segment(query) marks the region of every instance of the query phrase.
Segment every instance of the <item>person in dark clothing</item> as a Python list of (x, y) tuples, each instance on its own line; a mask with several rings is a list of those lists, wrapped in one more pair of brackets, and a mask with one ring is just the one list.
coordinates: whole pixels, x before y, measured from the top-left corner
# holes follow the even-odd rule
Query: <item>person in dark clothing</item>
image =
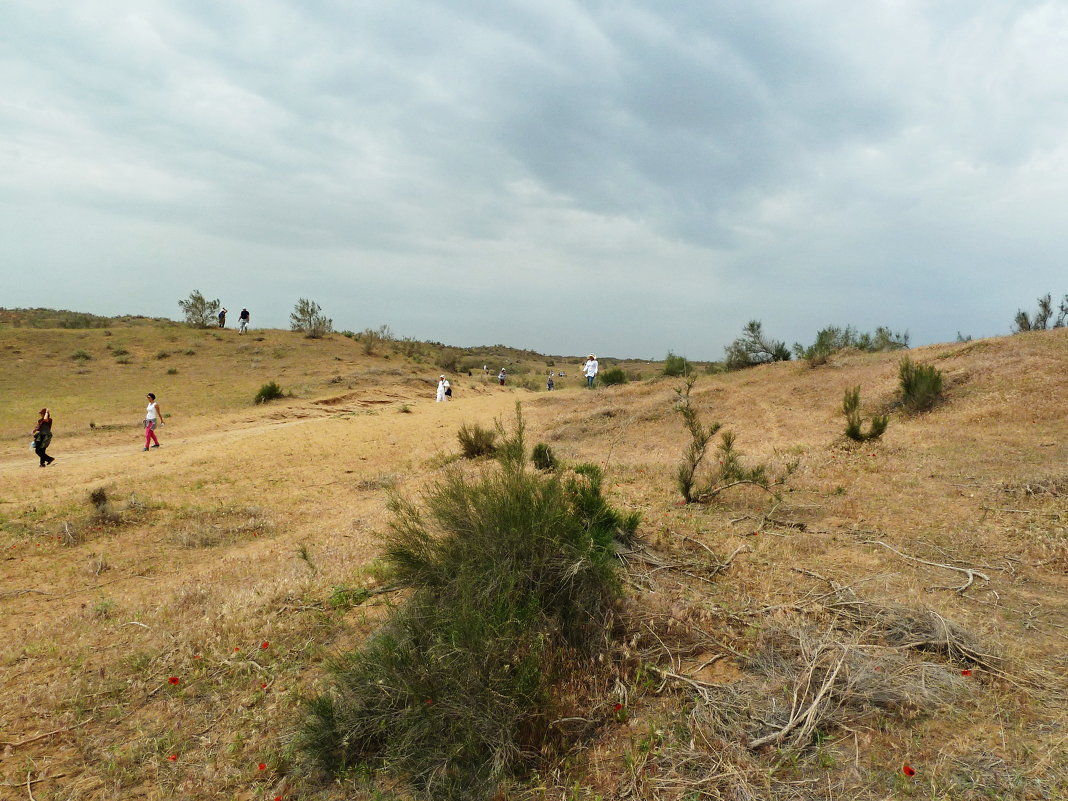
[(42, 408), (39, 413), (39, 419), (33, 431), (34, 450), (40, 460), (40, 467), (46, 467), (56, 460), (46, 453), (52, 438), (52, 417), (48, 408)]

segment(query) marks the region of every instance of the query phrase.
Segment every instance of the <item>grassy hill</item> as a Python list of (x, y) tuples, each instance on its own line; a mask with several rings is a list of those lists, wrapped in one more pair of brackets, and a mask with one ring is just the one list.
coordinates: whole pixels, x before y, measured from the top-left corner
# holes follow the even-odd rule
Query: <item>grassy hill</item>
[[(676, 381), (660, 379), (586, 392), (568, 363), (562, 392), (547, 393), (454, 372), (455, 401), (432, 402), (439, 362), (454, 354), (445, 345), (396, 343), (367, 355), (361, 342), (339, 335), (312, 341), (283, 331), (196, 331), (172, 323), (85, 329), (1, 327), (0, 573), (0, 783), (12, 797), (59, 798), (408, 798), (403, 780), (354, 770), (329, 781), (309, 770), (291, 744), (304, 699), (325, 689), (329, 658), (366, 640), (398, 598), (382, 588), (379, 533), (388, 525), (388, 492), (415, 499), (445, 472), (493, 469), (455, 459), (459, 426), (508, 418), (521, 400), (531, 442), (546, 441), (564, 462), (602, 465), (612, 504), (641, 514), (641, 544), (621, 556), (625, 594), (607, 662), (553, 701), (553, 721), (573, 748), (547, 752), (499, 793), (509, 799), (885, 798), (1022, 799), (1068, 797), (1068, 693), (1064, 657), (1068, 628), (1068, 427), (1062, 405), (1068, 382), (1068, 330), (913, 349), (911, 358), (944, 371), (945, 400), (928, 414), (907, 416), (896, 404), (898, 354), (840, 353), (819, 369), (785, 362), (696, 380), (691, 399), (705, 421), (722, 421), (748, 464), (797, 465), (778, 500), (751, 486), (728, 489), (712, 504), (683, 504), (673, 478), (689, 439), (674, 408)], [(842, 393), (861, 385), (864, 413), (889, 412), (885, 437), (859, 446), (843, 437)], [(55, 465), (41, 470), (25, 444), (41, 405), (56, 409)], [(157, 393), (167, 418), (158, 452), (142, 453), (139, 423), (148, 391)], [(491, 355), (539, 378), (551, 358), (494, 348)], [(270, 379), (293, 395), (258, 407), (251, 398)]]

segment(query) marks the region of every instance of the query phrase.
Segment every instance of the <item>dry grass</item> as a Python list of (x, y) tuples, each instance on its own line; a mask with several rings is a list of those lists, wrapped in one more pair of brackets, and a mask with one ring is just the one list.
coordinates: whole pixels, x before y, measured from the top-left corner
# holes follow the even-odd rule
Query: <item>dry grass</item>
[[(327, 784), (295, 763), (287, 745), (302, 696), (319, 690), (325, 657), (364, 640), (390, 596), (373, 596), (361, 606), (336, 602), (339, 588), (375, 587), (376, 532), (385, 528), (387, 488), (415, 496), (456, 451), (455, 432), (464, 420), (490, 425), (523, 397), (530, 441), (550, 440), (561, 461), (601, 463), (614, 505), (640, 511), (648, 561), (630, 557), (630, 621), (620, 633), (617, 680), (591, 708), (560, 708), (561, 726), (575, 727), (576, 750), (503, 794), (510, 798), (1058, 798), (1067, 795), (1065, 644), (1068, 635), (1067, 422), (1063, 413), (1068, 332), (1058, 331), (918, 349), (914, 356), (946, 373), (946, 400), (932, 414), (892, 419), (883, 440), (858, 447), (845, 441), (840, 406), (844, 389), (861, 384), (872, 409), (893, 403), (897, 356), (848, 353), (815, 370), (788, 363), (698, 380), (693, 394), (703, 413), (736, 431), (745, 452), (760, 461), (801, 460), (779, 507), (769, 517), (765, 498), (740, 494), (709, 507), (680, 506), (672, 477), (687, 437), (672, 409), (673, 382), (653, 381), (601, 390), (534, 394), (460, 376), (454, 403), (433, 404), (434, 367), (364, 355), (359, 344), (338, 336), (314, 342), (283, 332), (201, 332), (162, 326), (101, 331), (1, 329), (0, 438), (10, 447), (0, 463), (0, 743), (0, 797), (54, 799), (375, 798), (365, 777), (353, 774)], [(25, 446), (36, 408), (56, 408), (55, 466), (41, 471)], [(159, 450), (141, 454), (139, 421), (146, 391), (156, 392), (168, 417)], [(251, 405), (255, 390), (274, 379), (298, 396), (265, 408)], [(102, 486), (121, 525), (92, 523), (89, 493)], [(958, 594), (963, 575), (953, 567), (986, 575)], [(795, 717), (794, 726), (759, 749), (748, 745), (783, 729)], [(93, 357), (80, 368), (68, 356), (81, 348)], [(105, 344), (128, 351), (119, 365)]]

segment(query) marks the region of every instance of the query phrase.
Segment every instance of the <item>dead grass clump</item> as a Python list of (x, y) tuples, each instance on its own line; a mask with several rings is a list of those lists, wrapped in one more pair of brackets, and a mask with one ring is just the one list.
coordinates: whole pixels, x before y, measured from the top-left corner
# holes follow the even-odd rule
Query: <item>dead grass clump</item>
[(169, 541), (177, 546), (190, 549), (215, 547), (233, 544), (249, 537), (269, 533), (273, 530), (273, 525), (261, 509), (254, 507), (224, 507), (217, 509), (187, 513), (170, 535)]
[(765, 678), (764, 703), (753, 716), (748, 746), (751, 750), (767, 745), (783, 745), (801, 749), (811, 743), (816, 732), (856, 725), (878, 713), (888, 714), (907, 721), (931, 712), (950, 701), (964, 685), (959, 671), (951, 671), (944, 666), (910, 659), (905, 652), (890, 648), (868, 645), (833, 632), (823, 632), (807, 627), (789, 629), (784, 627), (765, 630), (747, 661), (747, 668)]

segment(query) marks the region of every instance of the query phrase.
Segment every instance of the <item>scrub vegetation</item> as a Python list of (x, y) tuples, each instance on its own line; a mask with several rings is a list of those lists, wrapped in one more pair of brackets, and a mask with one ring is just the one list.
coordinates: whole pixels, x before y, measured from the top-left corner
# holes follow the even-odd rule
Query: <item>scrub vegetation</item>
[[(900, 351), (834, 350), (823, 367), (775, 360), (738, 371), (662, 376), (664, 364), (615, 359), (611, 366), (656, 377), (586, 391), (574, 356), (395, 339), (366, 352), (357, 336), (254, 329), (249, 334), (127, 317), (96, 327), (34, 326), (61, 313), (21, 311), (16, 325), (0, 314), (0, 555), (0, 797), (97, 801), (189, 798), (414, 801), (434, 799), (695, 801), (699, 799), (941, 799), (1025, 801), (1068, 797), (1068, 683), (1063, 668), (1068, 621), (1068, 425), (1063, 412), (1068, 328), (912, 348), (910, 375), (929, 373), (926, 412), (906, 404)], [(41, 471), (27, 446), (29, 429), (44, 404), (54, 413), (53, 466)], [(464, 424), (495, 433), (494, 457), (460, 459), (457, 432)], [(142, 453), (144, 396), (155, 392), (166, 417), (160, 448)], [(456, 360), (456, 401), (434, 403), (439, 360)], [(285, 403), (252, 404), (258, 388), (271, 381), (286, 386)], [(540, 379), (531, 390), (495, 382), (500, 367)], [(858, 414), (859, 441), (844, 433), (849, 407)], [(549, 363), (559, 373), (553, 393), (540, 381)], [(874, 417), (889, 421), (876, 439)]]

